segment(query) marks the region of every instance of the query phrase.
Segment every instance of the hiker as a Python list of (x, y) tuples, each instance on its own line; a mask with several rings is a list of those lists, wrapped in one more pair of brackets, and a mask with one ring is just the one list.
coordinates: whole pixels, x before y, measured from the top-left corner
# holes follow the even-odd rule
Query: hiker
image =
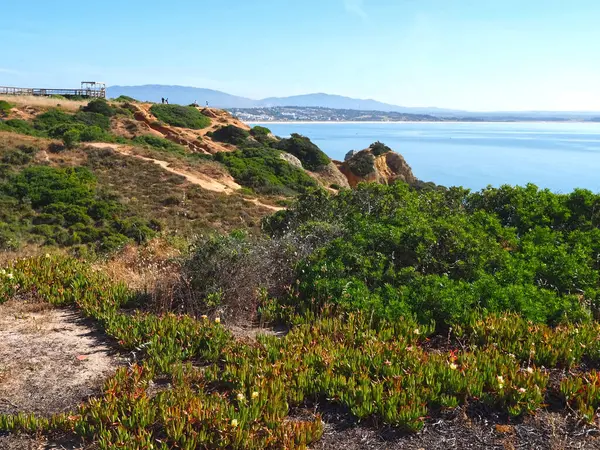
[(161, 102), (163, 105), (165, 101), (164, 97), (161, 97)]
[(210, 102), (206, 101), (206, 107), (208, 107), (209, 103)]
[(168, 97), (167, 99), (166, 97), (165, 102), (168, 106), (169, 102)]

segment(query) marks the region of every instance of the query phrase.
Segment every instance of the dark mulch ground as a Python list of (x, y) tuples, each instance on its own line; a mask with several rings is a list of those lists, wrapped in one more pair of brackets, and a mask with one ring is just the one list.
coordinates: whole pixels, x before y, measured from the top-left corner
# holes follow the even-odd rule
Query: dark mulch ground
[[(489, 410), (481, 405), (472, 405), (441, 414), (428, 420), (423, 430), (417, 434), (402, 433), (389, 428), (378, 430), (368, 424), (357, 423), (348, 412), (341, 409), (328, 409), (321, 411), (325, 425), (324, 435), (320, 441), (311, 447), (315, 450), (333, 449), (354, 450), (363, 449), (367, 450), (400, 449), (414, 450), (445, 449), (504, 449), (508, 450), (525, 449), (600, 449), (600, 429), (580, 424), (572, 415), (551, 411), (541, 411), (520, 421), (510, 421), (505, 417)], [(314, 411), (306, 411), (295, 414), (309, 414)]]

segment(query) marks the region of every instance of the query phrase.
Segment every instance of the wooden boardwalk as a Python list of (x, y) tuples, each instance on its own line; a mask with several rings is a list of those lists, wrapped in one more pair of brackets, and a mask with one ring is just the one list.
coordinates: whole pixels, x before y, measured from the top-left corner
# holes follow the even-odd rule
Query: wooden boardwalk
[(92, 82), (82, 82), (79, 89), (44, 88), (28, 88), (14, 87), (0, 86), (0, 95), (12, 95), (43, 96), (50, 96), (54, 95), (69, 96), (77, 96), (93, 98), (106, 98), (106, 88), (104, 83)]

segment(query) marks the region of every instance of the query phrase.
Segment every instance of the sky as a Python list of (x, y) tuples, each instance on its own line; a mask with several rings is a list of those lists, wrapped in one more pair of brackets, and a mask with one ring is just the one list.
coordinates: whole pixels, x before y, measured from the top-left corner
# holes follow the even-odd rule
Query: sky
[(82, 80), (104, 81), (109, 85), (169, 84), (209, 88), (255, 99), (320, 92), (373, 99), (403, 106), (441, 107), (480, 111), (566, 110), (600, 111), (600, 0), (171, 0), (104, 0), (98, 3), (66, 0), (1, 0), (3, 21), (0, 27), (0, 86), (77, 88)]

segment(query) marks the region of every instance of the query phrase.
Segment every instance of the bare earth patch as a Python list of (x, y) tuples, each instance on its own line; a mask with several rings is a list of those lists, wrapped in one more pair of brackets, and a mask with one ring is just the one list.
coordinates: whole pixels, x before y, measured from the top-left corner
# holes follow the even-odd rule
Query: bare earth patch
[(11, 413), (23, 412), (47, 415), (69, 411), (90, 396), (98, 393), (103, 381), (123, 362), (82, 318), (75, 311), (62, 309), (53, 309), (42, 303), (28, 303), (21, 301), (10, 301), (0, 307), (0, 413)]

